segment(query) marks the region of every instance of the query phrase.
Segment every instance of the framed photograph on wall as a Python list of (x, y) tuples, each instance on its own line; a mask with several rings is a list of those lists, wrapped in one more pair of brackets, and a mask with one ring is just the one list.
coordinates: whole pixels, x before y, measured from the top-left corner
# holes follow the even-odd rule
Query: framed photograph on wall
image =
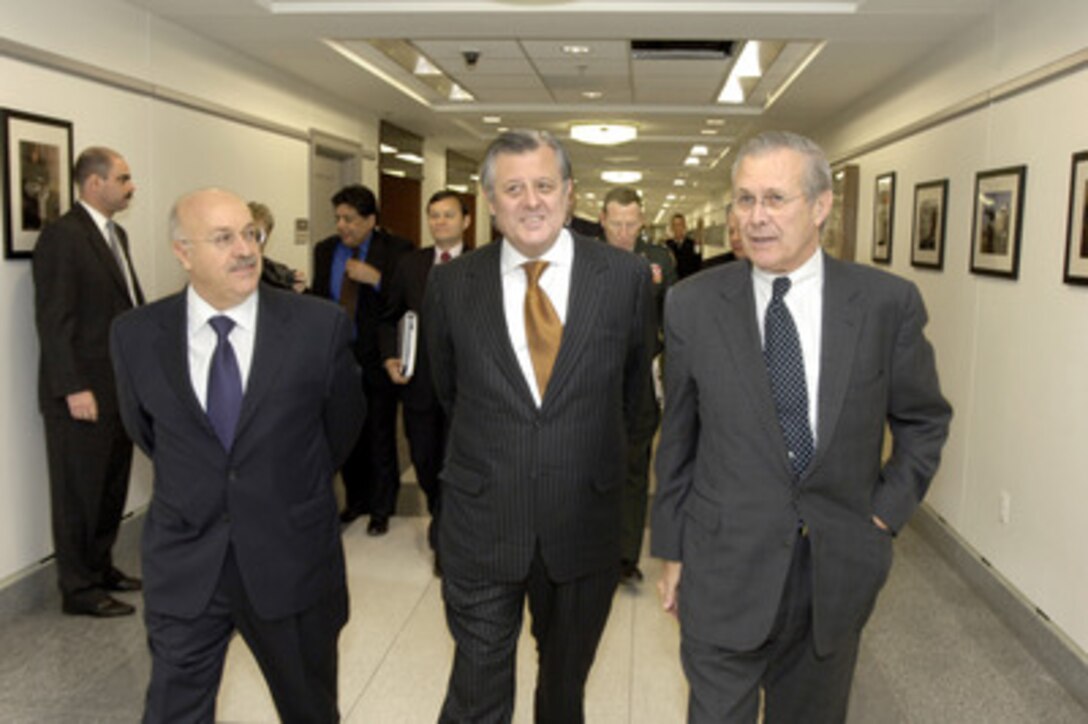
[(4, 155), (4, 229), (6, 258), (30, 258), (40, 233), (46, 224), (58, 218), (70, 208), (72, 201), (72, 126), (70, 122), (4, 109), (2, 126)]
[(894, 225), (895, 173), (891, 172), (876, 177), (875, 183), (873, 219), (872, 261), (887, 264), (891, 263), (892, 243), (892, 233)]
[(941, 180), (920, 183), (915, 186), (912, 230), (911, 265), (917, 267), (943, 269), (945, 240), (948, 179)]
[(1064, 281), (1071, 284), (1088, 284), (1088, 150), (1073, 154), (1066, 252), (1065, 256)]
[(853, 261), (855, 257), (859, 179), (859, 168), (855, 163), (833, 169), (832, 176), (833, 206), (826, 223), (822, 239), (823, 250), (835, 258)]
[(976, 175), (970, 269), (973, 273), (1007, 277), (1015, 280), (1018, 275), (1026, 169), (1026, 165), (1011, 167), (980, 172)]

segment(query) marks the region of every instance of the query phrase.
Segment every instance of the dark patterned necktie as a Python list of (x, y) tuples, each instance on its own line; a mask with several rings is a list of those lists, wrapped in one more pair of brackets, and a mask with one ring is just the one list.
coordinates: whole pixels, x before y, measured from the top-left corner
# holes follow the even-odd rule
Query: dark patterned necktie
[(209, 371), (206, 404), (207, 414), (224, 448), (229, 451), (234, 440), (235, 430), (241, 410), (243, 392), (239, 366), (232, 346), (229, 340), (229, 334), (235, 324), (233, 320), (226, 316), (220, 315), (210, 318), (209, 323), (217, 334), (218, 340), (212, 357)]
[(772, 298), (766, 310), (764, 334), (764, 355), (779, 423), (795, 475), (799, 478), (810, 462), (813, 455), (813, 438), (808, 416), (808, 401), (804, 362), (795, 323), (784, 301), (785, 294), (790, 290), (791, 282), (788, 277), (774, 278)]

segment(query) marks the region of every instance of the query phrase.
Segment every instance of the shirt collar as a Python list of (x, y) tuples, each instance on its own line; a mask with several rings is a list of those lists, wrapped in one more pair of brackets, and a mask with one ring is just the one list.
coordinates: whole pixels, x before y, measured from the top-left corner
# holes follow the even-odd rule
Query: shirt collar
[(223, 315), (232, 319), (237, 327), (254, 332), (257, 310), (258, 294), (256, 290), (252, 293), (240, 304), (225, 310), (217, 310), (200, 296), (190, 284), (187, 289), (188, 328), (190, 335), (200, 330), (214, 316)]
[(79, 202), (83, 208), (87, 211), (96, 225), (103, 234), (104, 237), (108, 239), (107, 229), (107, 225), (111, 220), (81, 198)]
[(444, 250), (435, 245), (434, 250), (435, 259), (437, 262), (444, 251), (449, 254), (449, 258), (452, 260), (460, 256), (463, 252), (463, 243), (459, 243), (448, 249)]
[(759, 269), (753, 263), (752, 268), (753, 282), (770, 290), (775, 279), (782, 276), (787, 276), (791, 282), (791, 289), (795, 289), (798, 285), (802, 285), (822, 279), (824, 265), (822, 248), (818, 248), (814, 254), (802, 265), (787, 275), (777, 274)]
[[(568, 267), (572, 266), (574, 256), (573, 239), (568, 229), (564, 227), (560, 231), (555, 243), (544, 253), (535, 259), (536, 260), (549, 262), (549, 266), (562, 267)], [(504, 238), (502, 242), (500, 268), (502, 276), (519, 267), (526, 262), (534, 260), (524, 255)]]

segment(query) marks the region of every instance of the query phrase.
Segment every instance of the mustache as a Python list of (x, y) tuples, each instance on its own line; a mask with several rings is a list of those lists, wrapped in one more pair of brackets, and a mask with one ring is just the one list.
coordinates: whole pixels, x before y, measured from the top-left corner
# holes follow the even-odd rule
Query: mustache
[(256, 267), (259, 258), (255, 255), (248, 255), (250, 256), (243, 257), (234, 262), (229, 269), (230, 272), (241, 271), (247, 270)]

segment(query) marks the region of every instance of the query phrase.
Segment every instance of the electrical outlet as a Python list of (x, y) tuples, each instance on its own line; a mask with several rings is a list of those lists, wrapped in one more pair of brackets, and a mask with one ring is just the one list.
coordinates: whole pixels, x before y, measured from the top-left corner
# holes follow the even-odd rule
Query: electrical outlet
[(1007, 491), (1002, 491), (1000, 494), (1000, 499), (999, 520), (1001, 524), (1007, 524), (1010, 522), (1011, 514), (1011, 494)]

